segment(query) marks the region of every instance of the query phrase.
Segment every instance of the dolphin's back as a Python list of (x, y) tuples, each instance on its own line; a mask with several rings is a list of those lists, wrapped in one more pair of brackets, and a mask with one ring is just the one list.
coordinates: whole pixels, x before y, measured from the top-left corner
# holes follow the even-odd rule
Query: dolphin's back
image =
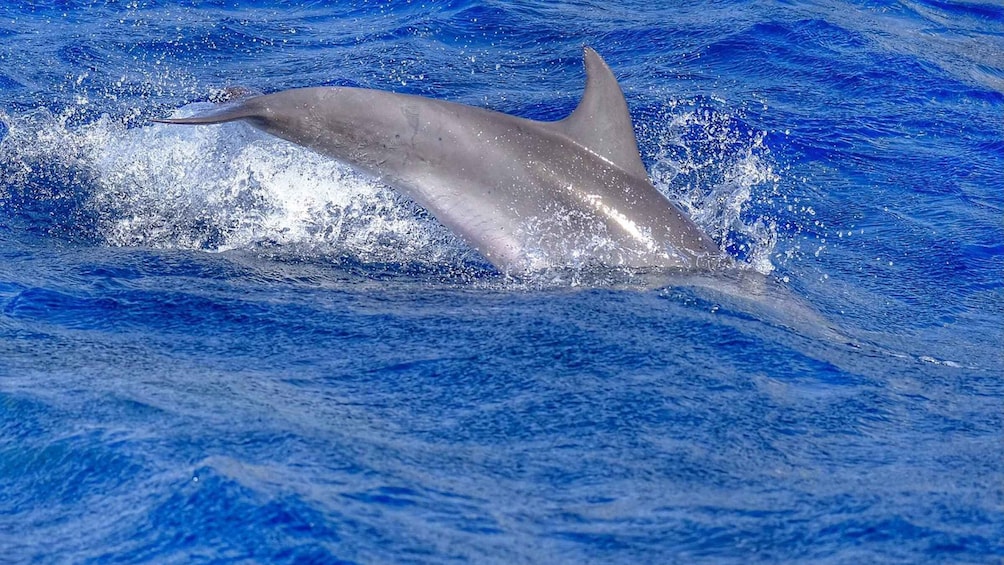
[(568, 118), (555, 122), (539, 122), (445, 101), (367, 89), (337, 87), (297, 89), (245, 99), (196, 116), (158, 121), (179, 124), (210, 124), (244, 120), (262, 130), (340, 160), (391, 185), (416, 201), (503, 270), (521, 270), (595, 262), (614, 265), (694, 268), (719, 260), (719, 248), (650, 183), (639, 155), (627, 106), (617, 81), (599, 55), (587, 47), (585, 56), (588, 81), (581, 103)]

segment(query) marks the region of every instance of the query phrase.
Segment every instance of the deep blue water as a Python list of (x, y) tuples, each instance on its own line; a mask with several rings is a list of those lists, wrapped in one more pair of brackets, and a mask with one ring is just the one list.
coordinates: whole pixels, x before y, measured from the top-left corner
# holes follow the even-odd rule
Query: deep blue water
[[(1000, 563), (1004, 555), (1004, 7), (993, 1), (809, 2), (362, 2), (352, 3), (15, 1), (0, 5), (0, 562), (553, 563)], [(415, 205), (340, 165), (242, 126), (174, 128), (148, 122), (235, 84), (266, 92), (299, 86), (351, 85), (428, 95), (544, 120), (566, 116), (582, 92), (581, 46), (596, 47), (622, 82), (652, 179), (743, 265), (741, 272), (697, 280), (656, 273), (559, 272), (504, 277)]]

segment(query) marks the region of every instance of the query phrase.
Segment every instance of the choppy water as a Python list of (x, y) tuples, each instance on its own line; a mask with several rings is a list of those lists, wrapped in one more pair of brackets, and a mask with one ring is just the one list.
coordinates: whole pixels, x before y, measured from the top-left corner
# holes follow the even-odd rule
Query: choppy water
[[(377, 3), (292, 5), (276, 2), (31, 2), (0, 5), (0, 562), (77, 562), (997, 563), (1004, 555), (1004, 9), (994, 2), (653, 3), (649, 2)], [(583, 44), (594, 46), (620, 77), (632, 111), (643, 157), (658, 188), (679, 202), (744, 268), (719, 280), (644, 273), (563, 271), (516, 279), (503, 276), (414, 204), (340, 165), (241, 126), (173, 128), (148, 122), (235, 84), (267, 92), (298, 86), (351, 85), (423, 94), (543, 120), (566, 116), (581, 95)]]

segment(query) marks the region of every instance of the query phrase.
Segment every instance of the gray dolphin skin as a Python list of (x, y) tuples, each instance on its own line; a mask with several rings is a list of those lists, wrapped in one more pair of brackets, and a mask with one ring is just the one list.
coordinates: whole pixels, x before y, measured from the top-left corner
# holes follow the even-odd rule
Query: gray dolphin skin
[(593, 49), (584, 48), (587, 82), (584, 96), (570, 117), (554, 122), (533, 121), (480, 108), (422, 97), (368, 89), (341, 87), (302, 88), (249, 98), (191, 117), (153, 121), (175, 124), (213, 124), (242, 120), (263, 131), (331, 157), (390, 186), (417, 202), (504, 273), (596, 264), (608, 266), (661, 267), (688, 270), (709, 269), (728, 262), (715, 243), (652, 185), (639, 155), (629, 112), (622, 92), (611, 70)]

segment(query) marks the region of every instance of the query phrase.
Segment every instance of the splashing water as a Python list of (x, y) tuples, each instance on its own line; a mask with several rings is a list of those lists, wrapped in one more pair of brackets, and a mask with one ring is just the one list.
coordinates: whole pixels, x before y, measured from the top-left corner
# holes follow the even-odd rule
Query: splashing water
[[(224, 251), (239, 249), (277, 249), (303, 256), (380, 263), (450, 265), (484, 261), (412, 201), (330, 159), (236, 123), (210, 127), (182, 128), (159, 125), (131, 127), (106, 115), (75, 127), (73, 110), (56, 115), (41, 109), (29, 115), (3, 118), (9, 132), (0, 144), (3, 174), (0, 184), (0, 205), (38, 225), (38, 217), (47, 217), (44, 226), (49, 233), (100, 241), (108, 245)], [(763, 134), (743, 134), (728, 115), (692, 107), (681, 114), (664, 113), (655, 125), (653, 182), (725, 248), (757, 272), (768, 273), (774, 269), (769, 257), (777, 239), (772, 220), (748, 217), (755, 189), (778, 180), (769, 162)], [(181, 111), (196, 112), (206, 104), (192, 104)]]
[(649, 157), (653, 162), (651, 174), (654, 185), (682, 207), (685, 212), (728, 252), (740, 260), (740, 264), (763, 274), (770, 274), (776, 268), (770, 259), (777, 242), (777, 226), (772, 214), (773, 199), (778, 193), (779, 177), (770, 158), (770, 149), (765, 145), (766, 132), (747, 130), (731, 115), (695, 101), (673, 103), (661, 113), (654, 126), (643, 127), (642, 138), (655, 138), (654, 151)]
[[(0, 149), (4, 158), (4, 177), (0, 189), (4, 201), (21, 211), (69, 199), (76, 203), (72, 211), (56, 214), (49, 231), (85, 233), (110, 245), (223, 251), (242, 248), (288, 246), (303, 254), (329, 256), (350, 255), (364, 262), (405, 262), (417, 256), (433, 262), (462, 260), (470, 253), (455, 237), (407, 199), (327, 158), (262, 134), (241, 123), (195, 129), (153, 125), (130, 129), (106, 116), (78, 128), (67, 127), (67, 115), (55, 116), (41, 110), (37, 115), (12, 120), (11, 133)], [(75, 230), (69, 224), (87, 220)]]

